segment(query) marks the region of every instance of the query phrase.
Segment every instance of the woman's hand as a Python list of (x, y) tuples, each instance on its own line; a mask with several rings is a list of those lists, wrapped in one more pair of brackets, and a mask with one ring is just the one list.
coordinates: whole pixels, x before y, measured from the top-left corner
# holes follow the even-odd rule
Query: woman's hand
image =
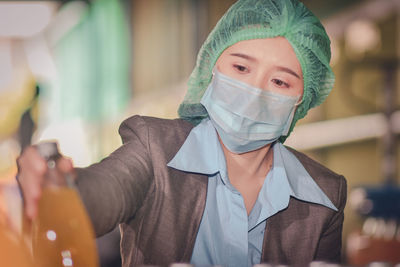
[[(18, 170), (18, 181), (23, 195), (24, 201), (24, 210), (28, 218), (32, 220), (36, 217), (38, 208), (38, 202), (41, 196), (42, 190), (42, 183), (44, 179), (45, 174), (47, 170), (47, 165), (45, 159), (42, 158), (37, 150), (35, 146), (30, 146), (25, 149), (21, 155), (17, 160)], [(61, 172), (66, 173), (72, 173), (74, 169), (73, 168), (72, 160), (62, 157), (57, 161), (57, 167)]]

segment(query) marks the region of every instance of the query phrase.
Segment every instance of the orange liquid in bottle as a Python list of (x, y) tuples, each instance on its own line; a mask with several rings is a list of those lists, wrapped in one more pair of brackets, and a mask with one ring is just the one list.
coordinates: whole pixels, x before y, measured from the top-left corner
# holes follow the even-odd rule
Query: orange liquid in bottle
[(0, 266), (4, 267), (8, 266), (13, 267), (11, 266), (22, 267), (33, 267), (34, 265), (27, 247), (26, 247), (24, 242), (5, 225), (0, 222)]
[(66, 187), (48, 187), (43, 189), (42, 196), (39, 203), (39, 210), (38, 219), (34, 222), (33, 231), (33, 252), (39, 266), (46, 267), (66, 267), (70, 266), (79, 267), (99, 267), (98, 257), (94, 234), (92, 226), (84, 207), (78, 194), (74, 189)]

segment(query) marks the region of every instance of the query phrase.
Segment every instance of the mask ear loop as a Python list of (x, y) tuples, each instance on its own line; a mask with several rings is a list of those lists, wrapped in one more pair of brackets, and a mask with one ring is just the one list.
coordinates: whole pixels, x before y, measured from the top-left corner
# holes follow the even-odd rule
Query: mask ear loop
[(217, 71), (218, 73), (217, 65), (215, 65), (212, 70), (212, 77), (214, 77), (216, 73)]
[(295, 103), (295, 105), (293, 106), (298, 107), (303, 101), (303, 99), (300, 100), (302, 101)]

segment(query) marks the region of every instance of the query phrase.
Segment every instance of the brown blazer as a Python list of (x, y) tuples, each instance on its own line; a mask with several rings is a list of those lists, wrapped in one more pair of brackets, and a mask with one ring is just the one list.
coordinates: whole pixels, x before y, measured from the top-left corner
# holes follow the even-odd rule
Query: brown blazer
[[(182, 119), (169, 120), (147, 117), (133, 116), (122, 123), (119, 131), (124, 144), (104, 160), (87, 168), (77, 170), (78, 176), (77, 184), (98, 236), (102, 235), (112, 230), (116, 225), (120, 224), (121, 234), (121, 254), (124, 267), (137, 266), (142, 264), (167, 265), (173, 262), (189, 262), (191, 257), (198, 230), (205, 206), (208, 177), (204, 175), (183, 172), (166, 166), (180, 148), (193, 126)], [(344, 177), (336, 174), (299, 152), (292, 150), (316, 182), (340, 211), (336, 212), (326, 207), (301, 201), (291, 197), (288, 208), (267, 219), (262, 255), (262, 262), (281, 263), (301, 266), (315, 260), (340, 261), (343, 212), (346, 200), (346, 182)]]

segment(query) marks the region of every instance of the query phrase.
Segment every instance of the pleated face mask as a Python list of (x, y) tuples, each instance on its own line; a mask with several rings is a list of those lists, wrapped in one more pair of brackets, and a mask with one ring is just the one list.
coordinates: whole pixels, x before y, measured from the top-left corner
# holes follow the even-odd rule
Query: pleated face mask
[(205, 107), (209, 115), (211, 121), (218, 133), (224, 145), (231, 151), (235, 153), (243, 153), (255, 150), (275, 141), (280, 137), (288, 134), (289, 130), (294, 114), (300, 96), (289, 96), (253, 87), (243, 82), (231, 78), (221, 73), (215, 67), (212, 80), (201, 100), (201, 104)]

